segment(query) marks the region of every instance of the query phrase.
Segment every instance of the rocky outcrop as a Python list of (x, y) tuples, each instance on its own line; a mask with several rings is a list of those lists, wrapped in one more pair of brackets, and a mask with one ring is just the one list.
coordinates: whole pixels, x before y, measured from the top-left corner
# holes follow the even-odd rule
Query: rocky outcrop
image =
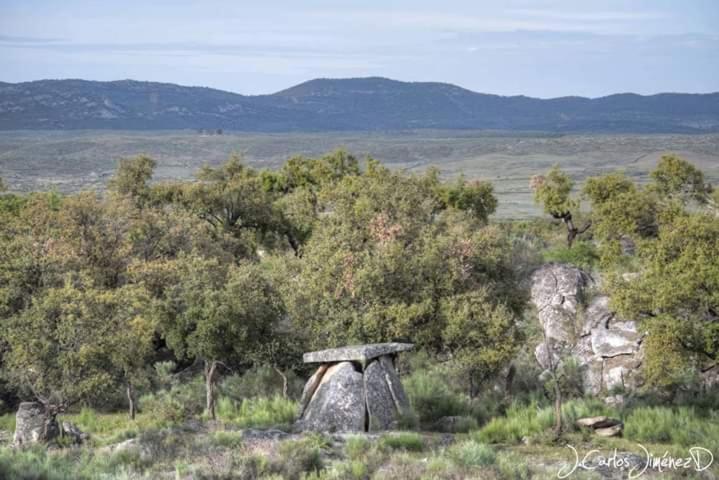
[(14, 444), (17, 446), (24, 446), (37, 443), (47, 443), (57, 438), (60, 434), (60, 428), (57, 422), (56, 417), (53, 413), (48, 411), (44, 405), (38, 402), (22, 402), (19, 406), (16, 416), (16, 424), (14, 436)]
[(595, 394), (610, 390), (615, 387), (636, 388), (641, 382), (640, 369), (642, 361), (642, 351), (641, 347), (643, 335), (638, 329), (636, 322), (619, 318), (609, 307), (609, 298), (604, 295), (596, 296), (587, 302), (588, 290), (596, 285), (590, 275), (571, 265), (557, 264), (548, 264), (535, 271), (532, 277), (531, 299), (537, 310), (537, 315), (544, 334), (543, 340), (535, 350), (535, 356), (539, 364), (546, 369), (572, 357), (581, 368), (585, 392)]
[(336, 432), (388, 430), (395, 427), (401, 415), (409, 410), (409, 402), (394, 368), (393, 355), (413, 347), (409, 344), (388, 343), (339, 348), (304, 354), (305, 363), (322, 362), (319, 368), (306, 383), (300, 403), (300, 418), (296, 426), (303, 430)]

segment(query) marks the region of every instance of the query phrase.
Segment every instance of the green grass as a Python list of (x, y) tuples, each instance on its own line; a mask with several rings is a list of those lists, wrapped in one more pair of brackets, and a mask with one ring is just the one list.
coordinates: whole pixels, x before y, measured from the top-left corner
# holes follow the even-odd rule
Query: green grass
[(410, 400), (413, 409), (419, 417), (420, 424), (425, 428), (430, 427), (439, 419), (446, 416), (463, 416), (468, 415), (470, 411), (469, 400), (466, 396), (455, 392), (446, 379), (440, 372), (428, 372), (424, 370), (418, 370), (411, 374), (408, 378), (403, 380), (403, 384)]
[[(549, 406), (540, 407), (533, 401), (528, 405), (523, 405), (516, 403), (512, 404), (503, 417), (495, 417), (481, 429), (473, 434), (473, 438), (482, 442), (515, 444), (521, 442), (524, 437), (530, 437), (541, 433), (551, 428), (554, 424), (554, 414), (553, 407)], [(575, 423), (578, 418), (602, 415), (618, 417), (618, 412), (608, 407), (598, 400), (594, 399), (574, 399), (564, 403), (562, 411), (563, 426), (566, 432), (576, 430)]]
[(568, 263), (587, 270), (592, 270), (599, 260), (599, 256), (595, 248), (591, 243), (583, 241), (579, 241), (574, 243), (570, 249), (564, 246), (547, 250), (543, 252), (543, 257), (545, 262)]
[(14, 432), (15, 428), (15, 413), (7, 413), (7, 414), (0, 416), (0, 430), (8, 431), (9, 432)]
[(243, 442), (243, 433), (240, 431), (218, 431), (213, 433), (213, 443), (218, 446), (233, 449), (239, 448)]
[(421, 435), (411, 432), (401, 432), (399, 433), (389, 434), (382, 436), (382, 444), (387, 447), (393, 450), (402, 450), (418, 452), (424, 450), (424, 441)]
[(624, 434), (625, 438), (642, 442), (666, 443), (688, 447), (697, 445), (706, 448), (719, 453), (719, 412), (715, 411), (702, 416), (696, 409), (688, 407), (637, 407), (626, 417)]
[(484, 467), (496, 464), (496, 454), (493, 448), (488, 445), (472, 440), (468, 440), (463, 442), (453, 445), (448, 452), (449, 457), (457, 464), (463, 467)]
[(218, 418), (224, 421), (230, 422), (242, 428), (286, 427), (293, 423), (296, 417), (297, 407), (297, 402), (278, 396), (271, 398), (258, 398), (246, 399), (239, 402), (225, 397), (219, 399), (217, 406)]

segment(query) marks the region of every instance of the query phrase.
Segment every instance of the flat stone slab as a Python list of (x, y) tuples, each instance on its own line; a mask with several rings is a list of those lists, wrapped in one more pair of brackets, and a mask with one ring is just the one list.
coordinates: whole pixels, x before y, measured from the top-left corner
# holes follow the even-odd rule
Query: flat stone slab
[(415, 347), (413, 343), (384, 343), (349, 346), (306, 353), (303, 356), (303, 363), (327, 363), (347, 361), (367, 362), (378, 357), (410, 350)]

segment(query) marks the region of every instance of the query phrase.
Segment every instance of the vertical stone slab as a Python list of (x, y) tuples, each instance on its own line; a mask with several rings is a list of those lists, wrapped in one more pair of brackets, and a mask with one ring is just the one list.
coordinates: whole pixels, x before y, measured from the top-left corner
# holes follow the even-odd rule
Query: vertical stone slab
[(326, 370), (305, 410), (304, 415), (298, 425), (304, 430), (331, 432), (360, 431), (365, 431), (365, 401), (363, 375), (355, 370), (351, 362), (340, 362), (330, 367)]
[(373, 431), (386, 430), (392, 428), (398, 418), (398, 412), (388, 383), (386, 379), (387, 372), (380, 360), (374, 360), (366, 368), (364, 374), (364, 382), (367, 412), (368, 416), (368, 430)]
[(385, 379), (388, 385), (390, 392), (395, 403), (395, 407), (400, 415), (409, 411), (410, 407), (409, 400), (403, 388), (399, 377), (394, 368), (393, 359), (389, 356), (383, 356), (379, 358), (379, 360), (383, 367), (385, 375)]
[(329, 367), (329, 364), (322, 364), (310, 378), (305, 385), (300, 400), (298, 410), (298, 418), (302, 417), (308, 405), (321, 381), (323, 376)]

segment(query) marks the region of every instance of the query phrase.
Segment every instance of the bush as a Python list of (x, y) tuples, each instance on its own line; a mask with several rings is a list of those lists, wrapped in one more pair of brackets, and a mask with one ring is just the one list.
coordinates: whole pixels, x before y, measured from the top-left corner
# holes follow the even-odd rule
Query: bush
[(424, 442), (422, 436), (419, 434), (411, 432), (403, 432), (399, 433), (386, 435), (382, 436), (382, 444), (387, 447), (393, 450), (420, 451), (424, 450)]
[[(271, 367), (265, 365), (254, 367), (248, 370), (241, 375), (232, 375), (225, 377), (220, 385), (220, 390), (223, 395), (237, 401), (244, 399), (267, 397), (281, 396), (283, 392), (283, 382), (281, 376)], [(287, 376), (288, 384), (288, 398), (298, 398), (301, 394), (304, 385), (304, 381), (291, 371), (282, 372)]]
[(213, 443), (218, 446), (234, 449), (238, 448), (242, 445), (243, 441), (243, 433), (240, 431), (218, 431), (213, 434)]
[(629, 414), (625, 421), (624, 436), (629, 439), (642, 442), (670, 443), (687, 447), (696, 445), (715, 451), (719, 451), (719, 412), (712, 412), (706, 415), (700, 415), (696, 409), (689, 407), (672, 408), (668, 407), (638, 407)]
[(348, 438), (345, 445), (345, 453), (347, 457), (351, 460), (356, 460), (362, 458), (366, 452), (370, 449), (370, 443), (368, 439), (364, 437), (360, 436), (354, 436)]
[(64, 461), (64, 457), (49, 454), (43, 447), (21, 450), (0, 449), (0, 478), (23, 480), (34, 480), (38, 479), (55, 480), (69, 480), (77, 478), (70, 462)]
[(454, 462), (463, 467), (478, 467), (494, 465), (496, 461), (496, 455), (494, 449), (487, 445), (473, 440), (469, 440), (452, 446), (447, 454)]
[(15, 428), (15, 413), (7, 413), (7, 414), (0, 416), (0, 429), (9, 432), (14, 432)]
[(466, 395), (454, 392), (452, 388), (440, 372), (428, 372), (424, 370), (419, 370), (410, 375), (403, 383), (413, 409), (419, 417), (420, 424), (427, 427), (431, 426), (439, 419), (446, 416), (466, 416), (470, 411), (469, 400)]
[[(554, 412), (551, 406), (540, 407), (536, 402), (532, 402), (528, 405), (522, 405), (514, 402), (507, 411), (505, 416), (495, 418), (473, 435), (477, 440), (490, 443), (519, 443), (523, 437), (530, 437), (541, 433), (554, 425)], [(603, 415), (610, 416), (618, 416), (616, 411), (605, 405), (600, 401), (595, 399), (574, 399), (563, 403), (562, 418), (565, 431), (577, 430), (575, 424), (578, 418)]]
[(162, 390), (154, 394), (143, 395), (140, 399), (139, 404), (143, 412), (147, 413), (158, 421), (170, 424), (180, 423), (188, 419), (201, 415), (205, 407), (205, 387), (203, 379), (199, 376), (186, 383), (173, 385), (169, 390)]
[(497, 455), (497, 465), (501, 478), (508, 480), (527, 480), (531, 476), (529, 468), (525, 460), (519, 454), (508, 452), (503, 452)]
[(545, 262), (554, 262), (571, 264), (585, 270), (592, 270), (599, 260), (599, 256), (595, 248), (591, 242), (579, 241), (573, 244), (571, 248), (563, 247), (559, 247), (545, 251), (543, 255)]
[(278, 450), (279, 458), (275, 459), (270, 468), (274, 472), (282, 475), (282, 478), (293, 480), (298, 480), (305, 474), (310, 472), (319, 473), (323, 466), (320, 455), (321, 451), (321, 446), (317, 439), (313, 437), (308, 437), (297, 440), (290, 440), (282, 442), (279, 446)]
[(272, 398), (261, 398), (245, 399), (239, 402), (226, 397), (219, 398), (217, 405), (217, 412), (218, 418), (245, 428), (289, 427), (295, 420), (298, 407), (296, 402), (276, 396)]

